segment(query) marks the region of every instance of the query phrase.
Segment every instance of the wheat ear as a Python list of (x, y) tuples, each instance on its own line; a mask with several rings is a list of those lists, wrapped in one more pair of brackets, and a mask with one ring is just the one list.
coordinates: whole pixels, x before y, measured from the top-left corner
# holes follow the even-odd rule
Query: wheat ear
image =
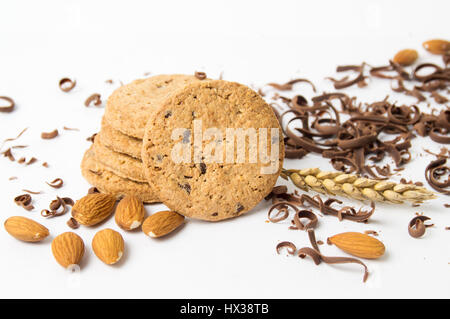
[(321, 171), (318, 167), (298, 170), (292, 169), (289, 170), (283, 169), (281, 175), (284, 179), (289, 179), (299, 188), (305, 191), (313, 190), (320, 193), (325, 194), (348, 197), (362, 201), (367, 200), (400, 204), (406, 201), (410, 201), (414, 203), (422, 203), (423, 201), (436, 198), (435, 193), (423, 187), (412, 184), (405, 184), (384, 180), (377, 180), (365, 178), (357, 175), (340, 172), (331, 172)]

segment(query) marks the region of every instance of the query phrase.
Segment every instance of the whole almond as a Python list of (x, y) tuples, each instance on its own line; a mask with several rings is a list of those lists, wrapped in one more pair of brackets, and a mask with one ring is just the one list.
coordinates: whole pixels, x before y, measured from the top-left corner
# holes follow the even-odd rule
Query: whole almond
[(76, 202), (72, 209), (72, 215), (80, 224), (88, 226), (92, 226), (101, 222), (111, 215), (113, 211), (116, 200), (114, 196), (108, 194), (98, 193), (90, 194), (85, 196)]
[(85, 248), (83, 240), (76, 234), (72, 232), (66, 232), (61, 234), (54, 238), (51, 245), (53, 255), (56, 260), (59, 264), (65, 268), (70, 267), (73, 265), (78, 265), (83, 257)]
[(434, 54), (440, 54), (442, 55), (447, 53), (450, 52), (450, 42), (445, 40), (437, 39), (433, 39), (435, 40), (430, 40), (423, 43), (423, 47), (430, 52)]
[(19, 216), (14, 216), (9, 218), (5, 221), (4, 226), (6, 230), (9, 234), (17, 239), (28, 242), (38, 242), (42, 240), (48, 236), (49, 232), (47, 228), (40, 224), (28, 218)]
[(96, 233), (92, 241), (92, 247), (94, 252), (99, 259), (105, 263), (109, 265), (114, 264), (120, 260), (123, 254), (124, 248), (124, 242), (122, 236), (118, 232), (111, 229), (105, 229)]
[(185, 217), (173, 211), (162, 211), (154, 214), (146, 218), (142, 226), (143, 232), (147, 235), (154, 238), (163, 236), (168, 234), (183, 224)]
[(127, 195), (120, 201), (116, 208), (115, 216), (115, 220), (118, 226), (125, 230), (132, 230), (139, 227), (143, 223), (145, 213), (145, 209), (143, 203), (136, 197), (131, 195)]
[(417, 60), (418, 56), (418, 54), (416, 50), (412, 49), (405, 49), (400, 51), (394, 56), (393, 61), (403, 66), (407, 66), (411, 65)]
[(333, 244), (342, 250), (352, 255), (362, 258), (373, 259), (381, 257), (385, 251), (385, 247), (383, 243), (377, 239), (366, 234), (361, 233), (357, 232), (347, 232), (331, 236), (333, 237), (328, 238), (328, 242)]

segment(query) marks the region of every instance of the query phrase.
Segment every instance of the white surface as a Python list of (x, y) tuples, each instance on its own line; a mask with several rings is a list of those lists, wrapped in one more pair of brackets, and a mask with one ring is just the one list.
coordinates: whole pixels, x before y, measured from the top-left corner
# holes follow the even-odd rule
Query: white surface
[[(332, 91), (332, 84), (323, 78), (332, 75), (337, 64), (355, 64), (365, 61), (374, 65), (384, 64), (400, 49), (408, 47), (419, 49), (421, 60), (441, 61), (423, 51), (420, 43), (434, 37), (450, 38), (448, 15), (450, 5), (448, 1), (189, 1), (95, 1), (1, 1), (0, 6), (0, 95), (12, 96), (17, 103), (16, 112), (0, 115), (0, 140), (13, 137), (25, 127), (30, 128), (16, 144), (29, 144), (29, 148), (14, 151), (15, 158), (36, 156), (41, 162), (27, 167), (0, 158), (0, 185), (1, 221), (12, 215), (28, 216), (44, 224), (51, 232), (51, 237), (39, 244), (21, 243), (0, 229), (0, 297), (81, 298), (102, 297), (147, 298), (244, 297), (293, 298), (327, 297), (383, 298), (387, 297), (450, 298), (449, 261), (449, 232), (443, 228), (450, 225), (449, 211), (442, 206), (448, 199), (442, 197), (421, 207), (379, 205), (369, 225), (336, 220), (332, 217), (322, 217), (316, 234), (322, 241), (334, 233), (375, 229), (388, 249), (386, 255), (377, 261), (367, 261), (371, 274), (367, 283), (362, 284), (362, 269), (357, 265), (315, 266), (312, 261), (276, 254), (275, 247), (279, 241), (291, 240), (299, 247), (309, 244), (305, 232), (287, 230), (288, 224), (270, 224), (265, 222), (269, 204), (265, 202), (248, 214), (235, 220), (216, 223), (190, 221), (174, 235), (158, 240), (148, 238), (139, 232), (129, 233), (120, 230), (127, 244), (123, 262), (113, 267), (105, 266), (92, 252), (90, 243), (94, 233), (105, 226), (118, 230), (112, 218), (99, 228), (81, 228), (75, 231), (84, 238), (87, 249), (80, 273), (69, 275), (54, 261), (50, 247), (51, 240), (59, 233), (70, 230), (65, 224), (69, 216), (45, 220), (38, 213), (58, 194), (76, 199), (84, 195), (89, 186), (80, 175), (79, 165), (83, 152), (90, 144), (84, 139), (98, 130), (103, 108), (85, 108), (83, 102), (91, 93), (98, 92), (107, 97), (121, 80), (125, 83), (146, 73), (191, 73), (200, 69), (216, 79), (222, 71), (225, 79), (256, 86), (275, 81), (282, 82), (298, 76), (312, 79), (320, 90)], [(413, 160), (401, 175), (409, 179), (424, 181), (424, 168), (432, 156), (423, 153), (422, 146), (438, 152), (439, 147), (428, 139), (417, 138), (413, 142)], [(374, 81), (365, 89), (352, 88), (345, 91), (369, 102), (381, 99), (387, 94), (399, 102), (413, 103), (415, 99), (391, 93), (389, 81)], [(425, 212), (436, 225), (421, 239), (412, 239), (407, 232), (407, 224), (416, 211)], [(34, 195), (36, 209), (30, 213), (12, 203), (23, 188), (46, 191), (43, 195)], [(331, 170), (329, 162), (313, 154), (301, 160), (286, 162), (285, 166), (302, 168), (314, 166)], [(77, 88), (68, 94), (61, 92), (56, 84), (64, 76), (76, 78)], [(43, 182), (62, 176), (66, 184), (59, 190), (53, 190)], [(59, 128), (60, 136), (53, 140), (40, 140), (40, 132)], [(313, 93), (307, 85), (298, 84), (295, 92), (311, 97)], [(334, 247), (325, 245), (322, 249), (326, 255), (345, 255)], [(147, 206), (149, 214), (158, 211), (162, 206)], [(63, 126), (80, 128), (79, 132), (62, 130)], [(43, 160), (51, 164), (49, 169), (41, 167)], [(116, 80), (114, 85), (105, 84), (106, 79)], [(18, 180), (8, 181), (9, 176), (19, 176)]]

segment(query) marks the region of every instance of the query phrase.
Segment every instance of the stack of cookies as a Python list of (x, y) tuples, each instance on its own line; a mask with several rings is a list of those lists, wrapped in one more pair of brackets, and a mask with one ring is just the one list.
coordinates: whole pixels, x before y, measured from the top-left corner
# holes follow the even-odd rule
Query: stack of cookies
[[(97, 135), (91, 148), (86, 151), (81, 165), (83, 176), (100, 191), (121, 197), (130, 194), (147, 203), (162, 202), (171, 209), (185, 216), (205, 220), (216, 221), (238, 216), (252, 209), (272, 190), (280, 173), (284, 156), (284, 146), (280, 126), (272, 109), (256, 92), (241, 84), (219, 80), (202, 80), (194, 76), (184, 75), (159, 75), (147, 79), (137, 80), (116, 90), (108, 99), (100, 131)], [(244, 152), (244, 161), (232, 161), (199, 155), (196, 151), (207, 149), (211, 139), (200, 137), (213, 128), (223, 135), (214, 137), (215, 149), (229, 144), (225, 137), (225, 130), (254, 130), (259, 143), (255, 150), (265, 144), (275, 151), (275, 157), (267, 161), (260, 157), (250, 162), (251, 152)], [(192, 148), (187, 162), (174, 160), (174, 151), (180, 146)], [(277, 132), (276, 136), (262, 135), (264, 129)], [(271, 164), (276, 170), (263, 172)]]
[(145, 203), (151, 203), (159, 201), (154, 191), (149, 187), (144, 174), (141, 157), (142, 140), (146, 123), (152, 111), (158, 108), (168, 95), (192, 82), (201, 81), (194, 76), (184, 75), (158, 75), (150, 78), (136, 80), (115, 90), (108, 99), (101, 125), (101, 129), (95, 137), (94, 143), (84, 156), (81, 167), (83, 176), (101, 192), (110, 193), (120, 197), (129, 194), (135, 195)]

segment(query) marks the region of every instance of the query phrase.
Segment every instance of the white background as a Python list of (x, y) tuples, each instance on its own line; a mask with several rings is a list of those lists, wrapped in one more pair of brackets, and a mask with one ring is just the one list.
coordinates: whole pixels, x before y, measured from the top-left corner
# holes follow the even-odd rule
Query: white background
[[(158, 73), (191, 73), (205, 70), (210, 78), (217, 78), (222, 71), (224, 79), (236, 81), (257, 87), (269, 82), (283, 82), (298, 76), (312, 79), (321, 91), (333, 91), (331, 83), (323, 78), (334, 74), (336, 65), (366, 62), (376, 65), (384, 64), (400, 49), (409, 47), (419, 50), (420, 60), (441, 62), (439, 57), (429, 55), (421, 47), (422, 42), (431, 38), (450, 38), (448, 14), (450, 5), (447, 1), (101, 1), (5, 1), (0, 2), (0, 94), (14, 97), (18, 107), (12, 114), (0, 114), (0, 140), (14, 136), (26, 127), (30, 127), (21, 139), (10, 144), (28, 144), (29, 148), (15, 151), (15, 158), (36, 156), (41, 162), (27, 167), (0, 157), (0, 184), (1, 222), (13, 215), (24, 215), (40, 222), (50, 229), (51, 236), (40, 244), (21, 243), (0, 229), (0, 297), (81, 298), (196, 298), (236, 297), (299, 298), (323, 297), (384, 298), (446, 298), (450, 297), (449, 262), (449, 232), (443, 229), (450, 224), (449, 211), (442, 206), (448, 201), (444, 196), (419, 208), (408, 205), (379, 205), (369, 225), (343, 221), (327, 216), (321, 218), (316, 237), (325, 241), (328, 236), (345, 231), (377, 230), (387, 249), (385, 256), (378, 260), (367, 261), (371, 274), (367, 283), (362, 284), (362, 269), (357, 265), (315, 266), (311, 260), (275, 254), (275, 246), (280, 241), (291, 240), (299, 247), (309, 244), (305, 232), (287, 230), (288, 224), (266, 224), (268, 203), (262, 203), (250, 213), (237, 219), (218, 223), (209, 223), (189, 220), (183, 228), (167, 238), (154, 240), (139, 232), (127, 233), (119, 229), (112, 218), (100, 227), (75, 230), (84, 238), (87, 249), (79, 274), (70, 275), (54, 261), (50, 247), (52, 238), (69, 229), (66, 225), (67, 216), (46, 220), (38, 214), (56, 195), (80, 198), (90, 186), (81, 177), (79, 166), (83, 152), (90, 144), (84, 139), (98, 130), (104, 108), (84, 108), (83, 101), (92, 93), (99, 92), (105, 99), (118, 85), (143, 76), (145, 72)], [(106, 266), (93, 254), (90, 243), (94, 233), (106, 226), (121, 231), (126, 243), (124, 259), (116, 266)], [(440, 147), (428, 139), (417, 138), (413, 142), (413, 159), (401, 176), (424, 182), (424, 167), (433, 157), (423, 152), (423, 146), (438, 152)], [(380, 100), (389, 94), (391, 99), (410, 104), (416, 99), (394, 94), (389, 87), (389, 81), (375, 80), (365, 89), (352, 88), (345, 91), (369, 102)], [(407, 232), (407, 224), (417, 211), (432, 217), (435, 227), (429, 229), (422, 239), (412, 239)], [(35, 211), (27, 212), (12, 202), (23, 188), (42, 190), (44, 194), (34, 196)], [(331, 165), (317, 156), (309, 155), (303, 159), (286, 161), (285, 167), (331, 169)], [(77, 80), (77, 87), (67, 95), (58, 89), (58, 80), (66, 75)], [(63, 189), (53, 190), (43, 182), (62, 176), (65, 182)], [(59, 128), (60, 136), (53, 140), (41, 141), (39, 133)], [(321, 249), (325, 255), (346, 255), (334, 247), (325, 245)], [(307, 85), (298, 84), (295, 92), (310, 97), (314, 94)], [(163, 208), (158, 205), (146, 206), (150, 214)], [(62, 130), (63, 126), (79, 128), (79, 132)], [(51, 164), (49, 169), (41, 167), (43, 160)], [(114, 79), (115, 85), (105, 84), (106, 79)], [(16, 181), (8, 181), (9, 176), (18, 176)]]

